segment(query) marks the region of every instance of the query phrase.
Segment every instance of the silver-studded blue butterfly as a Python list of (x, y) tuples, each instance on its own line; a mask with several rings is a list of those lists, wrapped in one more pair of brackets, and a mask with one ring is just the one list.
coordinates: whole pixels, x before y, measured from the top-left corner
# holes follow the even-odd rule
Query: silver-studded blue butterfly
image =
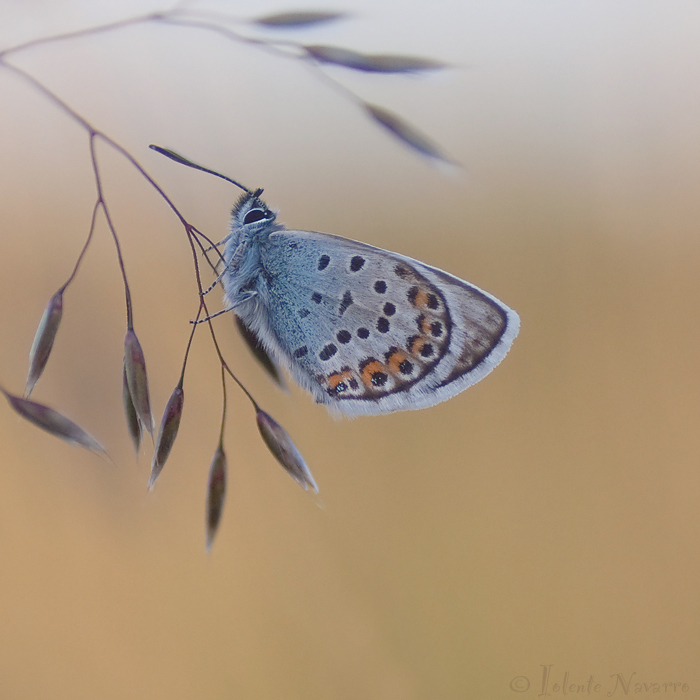
[(359, 242), (324, 233), (286, 229), (260, 198), (262, 190), (245, 192), (233, 208), (230, 233), (226, 238), (220, 279), (225, 291), (225, 304), (275, 360), (288, 370), (299, 385), (330, 409), (347, 415), (374, 414), (429, 407), (454, 396), (486, 376), (505, 356), (519, 330), (519, 316), (493, 296), (448, 273), (415, 260)]
[(405, 256), (331, 234), (286, 229), (260, 197), (262, 190), (252, 191), (225, 175), (197, 164), (168, 149), (151, 145), (152, 149), (180, 163), (224, 179), (245, 191), (233, 208), (230, 233), (216, 246), (225, 245), (219, 278), (225, 290), (226, 311), (234, 311), (244, 339), (273, 376), (279, 380), (276, 362), (286, 368), (298, 383), (331, 410), (348, 415), (375, 414), (428, 407), (452, 397), (486, 376), (503, 360), (519, 330), (519, 316), (493, 296), (448, 273)]

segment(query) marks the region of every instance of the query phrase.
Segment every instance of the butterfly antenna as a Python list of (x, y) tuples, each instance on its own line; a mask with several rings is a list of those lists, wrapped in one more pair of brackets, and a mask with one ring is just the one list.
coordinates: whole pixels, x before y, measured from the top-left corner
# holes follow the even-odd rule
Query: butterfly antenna
[(152, 144), (148, 147), (176, 162), (207, 173), (214, 175), (235, 185), (244, 191), (255, 196), (259, 196), (260, 190), (254, 193), (249, 189), (236, 181), (220, 173), (197, 164), (187, 159), (174, 151)]

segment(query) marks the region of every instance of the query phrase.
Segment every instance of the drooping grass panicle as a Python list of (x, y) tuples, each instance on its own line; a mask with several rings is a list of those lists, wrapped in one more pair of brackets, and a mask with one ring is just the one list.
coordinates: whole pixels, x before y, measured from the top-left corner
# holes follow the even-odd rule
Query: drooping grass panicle
[[(16, 53), (38, 46), (120, 30), (139, 23), (209, 32), (254, 49), (265, 51), (281, 59), (299, 61), (311, 69), (323, 84), (335, 88), (343, 97), (366, 111), (373, 121), (418, 154), (443, 161), (447, 160), (431, 140), (398, 116), (382, 107), (366, 103), (332, 76), (326, 66), (337, 65), (363, 72), (393, 74), (429, 71), (445, 67), (441, 62), (413, 56), (363, 53), (349, 49), (316, 43), (303, 43), (289, 39), (291, 30), (303, 30), (344, 18), (344, 12), (314, 10), (276, 13), (241, 22), (225, 13), (218, 16), (179, 3), (169, 9), (59, 35), (32, 40), (0, 51), (0, 70), (9, 70), (65, 114), (87, 134), (91, 162), (97, 194), (89, 235), (68, 282), (49, 300), (32, 345), (26, 389), (29, 396), (45, 368), (59, 328), (63, 309), (63, 293), (75, 275), (94, 233), (97, 213), (102, 213), (114, 242), (125, 291), (127, 324), (125, 340), (122, 383), (124, 407), (130, 437), (138, 454), (144, 429), (153, 435), (153, 423), (144, 353), (134, 330), (132, 301), (119, 236), (109, 208), (97, 152), (98, 141), (122, 156), (154, 189), (182, 224), (191, 247), (196, 281), (200, 296), (197, 318), (209, 323), (212, 340), (223, 371), (231, 376), (254, 406), (258, 428), (265, 443), (277, 460), (304, 489), (319, 490), (304, 460), (285, 429), (259, 407), (252, 395), (231, 370), (221, 352), (203, 294), (199, 253), (215, 272), (222, 258), (221, 253), (213, 241), (188, 221), (166, 193), (129, 151), (91, 123), (66, 101), (33, 76), (29, 70), (19, 67), (11, 60)], [(0, 389), (16, 412), (42, 429), (62, 439), (103, 455), (103, 447), (79, 426), (49, 407), (8, 393)], [(184, 403), (183, 376), (196, 324), (186, 350), (181, 377), (165, 408), (155, 444), (149, 486), (153, 487), (171, 451), (178, 432)], [(226, 491), (226, 457), (223, 447), (223, 427), (226, 414), (226, 389), (224, 381), (224, 407), (219, 444), (210, 468), (207, 495), (207, 550), (211, 546), (220, 522)], [(240, 327), (245, 341), (275, 381), (284, 387), (284, 381), (275, 362), (246, 328)], [(225, 175), (199, 165), (168, 149), (152, 146), (154, 150), (175, 161), (220, 177), (247, 192), (252, 191)], [(246, 23), (247, 32), (241, 34), (236, 27)], [(212, 249), (219, 258), (212, 261), (208, 254)]]
[(80, 446), (108, 459), (107, 453), (100, 443), (74, 422), (55, 410), (43, 404), (11, 394), (0, 387), (0, 392), (4, 395), (15, 412), (41, 429), (72, 444)]
[[(171, 451), (178, 433), (184, 404), (184, 394), (183, 385), (188, 359), (197, 325), (193, 324), (185, 351), (179, 380), (166, 405), (155, 444), (148, 487), (152, 489)], [(200, 303), (198, 318), (202, 311), (202, 307)]]
[(128, 431), (137, 455), (139, 451), (142, 437), (142, 426), (132, 400), (130, 391), (129, 389), (125, 363), (123, 369), (122, 396)]
[(85, 255), (93, 238), (99, 206), (99, 199), (93, 208), (88, 235), (78, 257), (71, 273), (66, 281), (50, 299), (46, 306), (36, 332), (34, 340), (30, 350), (28, 375), (25, 388), (25, 396), (29, 398), (37, 382), (43, 373), (51, 353), (62, 318), (63, 310), (63, 295), (65, 291), (75, 278)]
[(206, 512), (206, 551), (210, 551), (220, 524), (226, 497), (227, 479), (227, 461), (223, 446), (220, 442), (211, 463), (208, 476), (205, 508)]
[(182, 385), (178, 385), (173, 391), (166, 405), (155, 444), (148, 487), (152, 489), (170, 453), (179, 429), (184, 402), (184, 394)]
[(218, 445), (210, 467), (208, 476), (205, 508), (206, 514), (206, 551), (210, 551), (216, 534), (219, 527), (226, 498), (227, 484), (227, 461), (223, 443), (224, 434), (227, 412), (226, 374), (223, 365), (221, 371), (222, 395), (222, 412)]
[(454, 164), (438, 148), (431, 139), (396, 114), (382, 107), (365, 102), (363, 106), (371, 118), (391, 133), (398, 139), (414, 151), (428, 157), (447, 164)]
[(59, 289), (51, 298), (46, 306), (36, 332), (29, 356), (29, 370), (25, 388), (25, 394), (28, 399), (33, 389), (43, 372), (52, 349), (61, 320), (63, 311), (63, 289)]
[(252, 23), (268, 28), (285, 29), (298, 29), (329, 22), (337, 20), (347, 16), (347, 14), (342, 12), (324, 11), (293, 11), (289, 12), (282, 12), (271, 14), (253, 19)]
[(151, 411), (146, 366), (143, 350), (133, 329), (129, 329), (125, 335), (124, 346), (124, 366), (127, 380), (127, 384), (133, 405), (143, 428), (153, 435), (153, 420)]
[(318, 487), (301, 454), (294, 444), (286, 430), (267, 413), (259, 409), (256, 413), (256, 421), (261, 435), (268, 448), (278, 461), (299, 485), (306, 490), (310, 488), (318, 494)]
[(321, 63), (338, 65), (355, 70), (378, 73), (414, 73), (442, 69), (448, 65), (436, 60), (417, 56), (386, 54), (368, 54), (344, 48), (324, 45), (304, 45), (303, 48), (308, 56)]

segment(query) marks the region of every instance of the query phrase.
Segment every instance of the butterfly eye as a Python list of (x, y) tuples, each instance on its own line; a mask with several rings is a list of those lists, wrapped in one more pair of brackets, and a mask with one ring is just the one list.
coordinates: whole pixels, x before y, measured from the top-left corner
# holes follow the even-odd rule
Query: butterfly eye
[(261, 209), (252, 209), (245, 215), (243, 223), (246, 224), (250, 224), (261, 220), (268, 217), (268, 211)]

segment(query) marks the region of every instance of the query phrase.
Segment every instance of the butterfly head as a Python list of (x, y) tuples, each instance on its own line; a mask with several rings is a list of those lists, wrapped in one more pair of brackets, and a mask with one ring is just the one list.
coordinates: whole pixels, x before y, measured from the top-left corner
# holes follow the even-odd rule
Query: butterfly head
[(254, 191), (247, 191), (243, 193), (234, 206), (232, 212), (232, 228), (237, 228), (244, 229), (253, 233), (269, 226), (275, 222), (276, 218), (276, 213), (270, 209), (260, 197), (262, 193), (263, 189), (258, 189)]

